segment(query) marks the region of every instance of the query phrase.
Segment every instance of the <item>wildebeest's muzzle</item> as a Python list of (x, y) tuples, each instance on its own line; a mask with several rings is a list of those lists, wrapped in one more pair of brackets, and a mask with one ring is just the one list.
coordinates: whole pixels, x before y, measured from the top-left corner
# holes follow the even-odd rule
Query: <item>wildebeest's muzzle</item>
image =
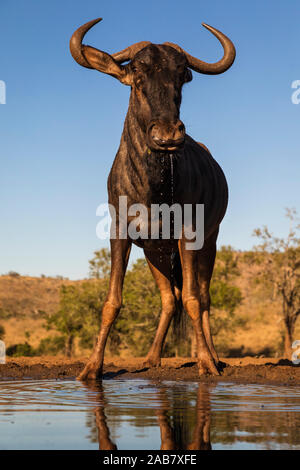
[(163, 151), (175, 151), (179, 148), (183, 146), (185, 138), (185, 127), (182, 121), (180, 120), (173, 122), (161, 119), (157, 119), (150, 122), (147, 128), (147, 141), (148, 145), (152, 150)]

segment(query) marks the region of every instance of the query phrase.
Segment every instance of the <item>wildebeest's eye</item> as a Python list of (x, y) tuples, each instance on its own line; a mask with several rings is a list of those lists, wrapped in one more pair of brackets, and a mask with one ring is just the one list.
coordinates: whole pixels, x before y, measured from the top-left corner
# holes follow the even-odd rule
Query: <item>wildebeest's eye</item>
[(143, 85), (144, 81), (144, 77), (141, 75), (137, 75), (135, 78), (135, 84), (137, 87), (141, 87)]
[(140, 87), (144, 82), (144, 78), (143, 74), (142, 74), (140, 69), (135, 66), (132, 66), (131, 69), (133, 73), (134, 77), (134, 82), (137, 87)]

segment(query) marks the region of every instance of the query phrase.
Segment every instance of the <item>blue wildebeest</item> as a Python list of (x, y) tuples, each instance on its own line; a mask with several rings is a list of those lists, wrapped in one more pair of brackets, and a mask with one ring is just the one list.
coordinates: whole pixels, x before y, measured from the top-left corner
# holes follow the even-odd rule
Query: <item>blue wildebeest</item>
[[(115, 208), (117, 236), (111, 238), (111, 270), (109, 290), (102, 312), (101, 328), (95, 348), (79, 379), (94, 379), (101, 376), (105, 347), (110, 329), (121, 308), (123, 283), (132, 243), (136, 244), (144, 249), (145, 256), (161, 294), (162, 310), (158, 328), (146, 360), (148, 366), (160, 366), (162, 347), (172, 318), (181, 302), (192, 321), (196, 335), (199, 374), (218, 374), (218, 357), (213, 344), (209, 321), (210, 300), (209, 287), (215, 261), (217, 237), (220, 223), (225, 213), (228, 199), (227, 183), (222, 170), (204, 145), (193, 140), (185, 131), (185, 126), (179, 117), (183, 84), (192, 80), (192, 70), (204, 74), (222, 74), (234, 63), (235, 49), (232, 41), (214, 27), (203, 25), (219, 39), (224, 49), (223, 59), (215, 63), (207, 63), (192, 56), (174, 43), (154, 44), (147, 42), (140, 42), (112, 55), (92, 47), (82, 44), (83, 37), (89, 29), (102, 19), (96, 19), (85, 24), (75, 31), (69, 44), (73, 58), (82, 66), (108, 74), (131, 87), (130, 101), (119, 148), (108, 178), (108, 189), (109, 203)], [(127, 229), (132, 219), (129, 215), (124, 219), (120, 214), (119, 201), (121, 196), (127, 196), (127, 205), (141, 204), (149, 210), (154, 203), (178, 204), (183, 210), (186, 204), (194, 206), (204, 204), (204, 243), (201, 249), (188, 249), (189, 240), (183, 229), (181, 238), (173, 236), (162, 238), (130, 237)], [(193, 214), (192, 227), (197, 222)]]

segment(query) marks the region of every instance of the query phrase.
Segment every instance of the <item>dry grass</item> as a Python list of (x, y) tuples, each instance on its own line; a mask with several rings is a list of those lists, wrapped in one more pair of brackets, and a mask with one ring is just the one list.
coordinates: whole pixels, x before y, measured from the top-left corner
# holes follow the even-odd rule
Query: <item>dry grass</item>
[(0, 277), (0, 308), (4, 316), (7, 314), (17, 317), (34, 317), (38, 318), (41, 312), (53, 313), (57, 307), (59, 299), (59, 290), (61, 285), (71, 281), (64, 281), (52, 278), (39, 278), (23, 276), (10, 276), (6, 275)]
[(33, 347), (37, 347), (41, 339), (53, 334), (42, 327), (45, 323), (43, 316), (44, 312), (52, 314), (56, 311), (59, 303), (59, 292), (62, 284), (70, 283), (71, 281), (52, 278), (39, 278), (24, 276), (6, 276), (0, 276), (0, 323), (5, 327), (5, 341), (7, 346), (19, 343), (23, 343), (27, 339)]
[[(255, 275), (258, 268), (256, 265), (250, 266), (246, 263), (239, 261), (239, 267), (241, 275), (237, 277), (235, 283), (242, 291), (243, 301), (235, 313), (247, 321), (245, 327), (238, 328), (231, 348), (241, 351), (242, 355), (250, 354), (280, 357), (283, 346), (284, 327), (281, 314), (281, 303), (274, 298), (273, 292), (264, 285), (255, 282)], [(300, 320), (296, 325), (295, 338), (300, 339)]]
[[(57, 310), (59, 302), (59, 292), (62, 285), (81, 281), (71, 281), (52, 278), (40, 278), (16, 276), (0, 276), (0, 323), (6, 329), (5, 340), (7, 346), (28, 341), (33, 347), (37, 347), (42, 339), (55, 333), (44, 329), (43, 312), (52, 313)], [(250, 355), (280, 356), (281, 352), (283, 329), (280, 312), (280, 304), (272, 298), (272, 293), (265, 291), (263, 286), (252, 283), (254, 267), (250, 267), (242, 263), (240, 267), (241, 274), (237, 279), (236, 284), (242, 290), (243, 302), (235, 314), (247, 321), (243, 327), (238, 327), (230, 343), (231, 355), (241, 356)], [(298, 321), (295, 338), (300, 340), (300, 321)], [(77, 354), (87, 354), (87, 351), (80, 351), (77, 346)], [(121, 356), (129, 354), (125, 352)]]

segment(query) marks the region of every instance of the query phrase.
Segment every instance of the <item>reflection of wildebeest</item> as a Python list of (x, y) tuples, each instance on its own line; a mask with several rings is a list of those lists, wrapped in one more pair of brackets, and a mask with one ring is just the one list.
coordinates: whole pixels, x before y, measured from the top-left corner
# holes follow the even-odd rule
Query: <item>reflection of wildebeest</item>
[[(85, 33), (100, 20), (98, 19), (82, 25), (73, 35), (70, 42), (71, 55), (80, 65), (112, 75), (123, 83), (131, 86), (130, 101), (120, 145), (108, 179), (109, 203), (116, 208), (117, 233), (127, 227), (131, 219), (122, 220), (119, 216), (119, 196), (127, 196), (128, 206), (138, 203), (150, 208), (151, 204), (178, 203), (183, 209), (184, 204), (205, 204), (205, 241), (202, 249), (187, 249), (187, 238), (184, 233), (182, 239), (144, 239), (132, 240), (128, 234), (126, 238), (111, 239), (111, 274), (109, 292), (103, 308), (101, 328), (95, 350), (79, 378), (84, 380), (101, 376), (105, 346), (110, 329), (121, 307), (122, 299), (122, 287), (132, 242), (144, 248), (146, 258), (161, 293), (162, 303), (162, 312), (157, 332), (146, 361), (148, 365), (159, 365), (164, 340), (182, 292), (182, 302), (193, 323), (196, 335), (199, 372), (217, 374), (218, 357), (213, 345), (209, 323), (209, 286), (214, 264), (219, 225), (225, 213), (227, 204), (227, 186), (224, 174), (205, 146), (196, 142), (186, 134), (184, 124), (179, 119), (182, 85), (192, 80), (191, 70), (206, 74), (219, 74), (225, 72), (233, 63), (235, 56), (235, 47), (224, 34), (208, 25), (203, 25), (218, 38), (224, 48), (224, 56), (218, 63), (208, 64), (188, 54), (176, 44), (168, 43), (157, 45), (146, 42), (137, 43), (113, 55), (81, 44)], [(170, 180), (171, 165), (173, 177), (172, 185)]]
[[(156, 399), (155, 412), (160, 432), (161, 443), (160, 450), (211, 450), (210, 433), (211, 418), (210, 397), (210, 388), (207, 384), (199, 383), (195, 405), (192, 409), (183, 405), (181, 396), (173, 397), (164, 386), (157, 388), (155, 392)], [(109, 403), (109, 398), (103, 389), (102, 383), (88, 382), (87, 384), (88, 390), (97, 393), (97, 400), (99, 404), (94, 410), (96, 421), (95, 422), (98, 434), (99, 450), (115, 450), (118, 448), (111, 437), (106, 415), (105, 410)], [(123, 410), (125, 414), (130, 415), (130, 420), (134, 421), (134, 414), (131, 414), (132, 410), (124, 408)], [(152, 411), (146, 408), (145, 410), (147, 418)], [(119, 416), (120, 410), (116, 409), (114, 414)], [(139, 419), (143, 415), (139, 413)], [(119, 433), (116, 427), (115, 432)]]

